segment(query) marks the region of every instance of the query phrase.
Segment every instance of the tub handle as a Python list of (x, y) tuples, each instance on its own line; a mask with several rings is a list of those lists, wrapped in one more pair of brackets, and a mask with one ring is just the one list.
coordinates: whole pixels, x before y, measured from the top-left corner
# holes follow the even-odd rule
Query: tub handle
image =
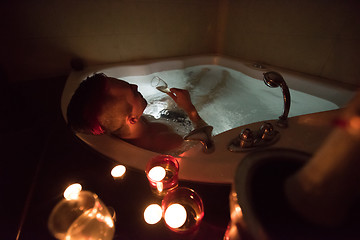
[(264, 147), (269, 146), (277, 142), (280, 137), (280, 133), (274, 129), (272, 124), (265, 121), (259, 130), (253, 131), (247, 128), (242, 130), (240, 134), (236, 138), (232, 140), (228, 146), (228, 150), (232, 152), (240, 152), (251, 151), (260, 148)]

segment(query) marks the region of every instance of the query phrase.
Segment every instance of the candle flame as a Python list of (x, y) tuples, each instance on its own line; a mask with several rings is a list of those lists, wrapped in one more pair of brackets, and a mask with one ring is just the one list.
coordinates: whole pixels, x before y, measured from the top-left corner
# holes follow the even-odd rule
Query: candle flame
[(145, 209), (144, 213), (144, 217), (145, 221), (149, 224), (155, 224), (161, 220), (162, 216), (162, 211), (161, 207), (157, 204), (151, 204)]
[(154, 181), (160, 181), (164, 179), (166, 175), (166, 171), (163, 167), (159, 166), (158, 166), (151, 168), (148, 174), (149, 177)]
[(63, 194), (64, 198), (68, 200), (72, 200), (77, 199), (79, 194), (82, 189), (82, 186), (78, 183), (74, 183), (67, 187)]
[(179, 228), (185, 224), (187, 217), (187, 213), (185, 208), (180, 204), (172, 204), (166, 209), (164, 218), (167, 225), (172, 228)]
[(118, 165), (116, 166), (112, 169), (111, 174), (114, 178), (118, 178), (122, 177), (125, 173), (126, 171), (126, 167), (123, 165)]

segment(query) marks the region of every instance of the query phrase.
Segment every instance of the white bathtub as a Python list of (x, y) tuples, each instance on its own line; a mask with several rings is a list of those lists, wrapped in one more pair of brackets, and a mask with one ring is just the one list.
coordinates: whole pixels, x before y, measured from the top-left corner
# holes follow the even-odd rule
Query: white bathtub
[[(120, 78), (139, 85), (139, 91), (143, 93), (145, 98), (150, 98), (159, 93), (152, 89), (149, 82), (153, 75), (160, 75), (167, 80), (171, 80), (171, 87), (183, 87), (185, 83), (179, 82), (193, 74), (201, 73), (202, 69), (212, 69), (212, 66), (221, 66), (228, 72), (230, 80), (225, 84), (231, 87), (214, 95), (215, 100), (201, 106), (200, 114), (210, 125), (214, 125), (214, 133), (215, 151), (210, 154), (204, 154), (200, 143), (194, 147), (178, 157), (180, 168), (179, 178), (185, 180), (222, 183), (232, 183), (236, 167), (246, 153), (234, 153), (227, 150), (228, 143), (245, 127), (256, 130), (265, 120), (274, 123), (283, 110), (282, 94), (280, 88), (272, 89), (267, 87), (262, 81), (263, 73), (269, 71), (277, 71), (282, 75), (291, 90), (292, 104), (290, 110), (289, 129), (278, 129), (281, 135), (279, 141), (271, 147), (281, 147), (292, 148), (312, 153), (316, 150), (330, 130), (325, 124), (320, 124), (321, 121), (327, 121), (336, 111), (330, 111), (342, 107), (351, 99), (355, 92), (342, 87), (328, 84), (324, 79), (296, 73), (282, 69), (269, 66), (262, 69), (253, 67), (254, 62), (245, 62), (221, 56), (194, 56), (196, 57), (177, 58), (127, 64), (117, 64), (89, 67), (82, 71), (75, 71), (71, 73), (67, 81), (63, 92), (61, 104), (63, 115), (66, 121), (66, 109), (72, 95), (82, 80), (96, 72), (102, 72), (109, 76)], [(105, 135), (97, 136), (77, 134), (79, 138), (100, 153), (127, 166), (143, 170), (148, 160), (159, 153), (145, 150), (129, 144), (119, 139)], [(211, 89), (210, 79), (218, 79), (222, 76), (210, 75), (214, 73), (219, 74), (223, 69), (218, 70), (206, 71), (207, 77), (202, 77), (201, 81), (205, 89), (199, 94), (207, 95), (206, 88)], [(258, 101), (266, 103), (271, 101), (262, 98), (266, 94), (279, 100), (272, 100), (273, 106), (264, 105), (264, 109), (260, 109), (260, 104), (247, 108), (249, 104)], [(233, 84), (244, 78), (245, 84), (233, 88)], [(231, 94), (235, 97), (228, 99), (218, 94)], [(174, 71), (178, 76), (170, 76)], [(230, 109), (223, 108), (230, 105)], [(307, 101), (308, 105), (302, 104)], [(196, 87), (192, 89), (196, 92)], [(246, 99), (241, 99), (244, 95)]]

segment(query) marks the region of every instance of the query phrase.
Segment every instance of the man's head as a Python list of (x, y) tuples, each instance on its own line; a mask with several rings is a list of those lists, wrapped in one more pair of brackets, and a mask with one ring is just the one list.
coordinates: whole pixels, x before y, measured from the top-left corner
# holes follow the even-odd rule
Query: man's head
[(79, 87), (75, 92), (68, 106), (67, 113), (67, 117), (69, 124), (74, 131), (98, 135), (105, 133), (111, 133), (126, 138), (130, 133), (130, 125), (136, 123), (140, 118), (147, 104), (146, 101), (137, 90), (137, 86), (115, 78), (107, 77), (105, 74), (99, 73), (89, 77), (81, 83)]

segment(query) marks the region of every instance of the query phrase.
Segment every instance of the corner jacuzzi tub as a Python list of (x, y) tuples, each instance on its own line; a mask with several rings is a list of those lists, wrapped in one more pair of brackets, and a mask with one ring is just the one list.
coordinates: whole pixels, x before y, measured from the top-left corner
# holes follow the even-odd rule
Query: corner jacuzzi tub
[[(85, 70), (72, 72), (66, 82), (61, 101), (62, 112), (66, 121), (66, 109), (72, 95), (81, 82), (88, 76), (96, 72), (102, 72), (109, 76), (121, 79), (139, 85), (138, 89), (149, 103), (144, 113), (152, 115), (156, 118), (160, 118), (164, 110), (172, 110), (177, 108), (167, 95), (156, 90), (150, 83), (153, 76), (158, 76), (165, 80), (170, 87), (184, 88), (189, 90), (192, 100), (202, 118), (210, 125), (214, 127), (213, 131), (215, 146), (215, 151), (210, 154), (205, 154), (200, 143), (178, 156), (180, 167), (179, 178), (185, 180), (224, 183), (232, 183), (236, 167), (246, 153), (236, 153), (227, 151), (227, 147), (231, 140), (237, 136), (243, 128), (256, 129), (265, 121), (275, 124), (278, 117), (282, 114), (284, 105), (282, 93), (280, 88), (269, 88), (262, 81), (264, 72), (271, 71), (277, 71), (283, 76), (290, 90), (291, 98), (291, 106), (289, 114), (289, 129), (278, 129), (281, 135), (280, 140), (273, 146), (293, 148), (313, 153), (326, 135), (327, 131), (320, 129), (321, 124), (315, 125), (317, 117), (342, 107), (352, 98), (354, 92), (338, 86), (328, 85), (321, 79), (269, 66), (261, 68), (254, 67), (254, 63), (241, 61), (221, 56), (196, 56), (191, 57), (161, 60), (156, 60), (147, 62), (89, 67)], [(142, 149), (125, 142), (120, 139), (106, 135), (96, 136), (75, 133), (81, 140), (100, 153), (126, 166), (144, 170), (148, 160), (159, 153)], [(191, 130), (191, 126), (183, 123), (173, 125), (179, 133)], [(310, 143), (308, 139), (315, 139), (319, 141)], [(300, 131), (301, 137), (293, 139)], [(311, 132), (304, 135), (307, 131)]]

